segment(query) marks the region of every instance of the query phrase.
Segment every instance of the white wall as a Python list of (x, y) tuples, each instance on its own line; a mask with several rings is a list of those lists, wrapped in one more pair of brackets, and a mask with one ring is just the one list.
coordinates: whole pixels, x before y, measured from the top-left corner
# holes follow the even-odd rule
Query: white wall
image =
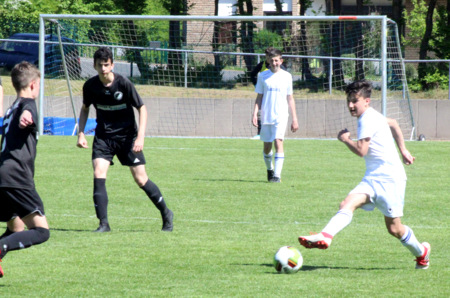
[[(264, 0), (263, 7), (263, 11), (276, 11), (275, 2), (274, 0)], [(292, 12), (292, 0), (284, 0), (282, 4), (283, 11), (286, 12)], [(294, 0), (294, 1), (298, 1), (296, 0)]]
[(230, 16), (235, 15), (236, 11), (236, 7), (235, 5), (237, 1), (238, 0), (220, 0), (219, 3), (218, 12), (218, 16)]
[(312, 2), (312, 7), (307, 10), (306, 12), (306, 16), (325, 16), (326, 14), (326, 1), (324, 0), (316, 0)]

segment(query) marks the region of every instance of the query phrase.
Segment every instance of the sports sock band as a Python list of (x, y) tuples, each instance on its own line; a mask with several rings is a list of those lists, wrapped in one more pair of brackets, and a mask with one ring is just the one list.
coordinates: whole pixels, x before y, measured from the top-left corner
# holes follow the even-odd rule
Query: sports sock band
[(405, 229), (405, 233), (404, 234), (400, 240), (403, 245), (415, 256), (418, 257), (422, 256), (425, 250), (423, 246), (417, 239), (415, 236), (413, 231), (408, 226), (404, 225)]
[(274, 175), (276, 177), (281, 177), (281, 174), (284, 162), (284, 153), (275, 153), (275, 158)]
[(263, 151), (264, 160), (267, 170), (273, 170), (273, 166), (272, 161), (273, 154), (272, 150), (269, 154), (265, 154)]

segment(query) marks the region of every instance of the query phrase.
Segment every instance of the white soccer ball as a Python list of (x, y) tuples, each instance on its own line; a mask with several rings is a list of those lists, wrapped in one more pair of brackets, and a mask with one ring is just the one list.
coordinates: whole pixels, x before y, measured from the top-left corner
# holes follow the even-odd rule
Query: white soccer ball
[(294, 247), (290, 246), (282, 246), (276, 253), (274, 257), (274, 264), (275, 268), (278, 273), (286, 273), (284, 274), (296, 273), (302, 266), (303, 262), (303, 258), (299, 250)]

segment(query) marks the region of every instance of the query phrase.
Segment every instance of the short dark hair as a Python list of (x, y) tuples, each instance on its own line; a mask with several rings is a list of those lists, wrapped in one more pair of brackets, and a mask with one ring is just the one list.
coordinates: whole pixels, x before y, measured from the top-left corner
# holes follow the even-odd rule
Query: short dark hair
[(37, 79), (41, 77), (40, 71), (35, 65), (30, 63), (26, 61), (22, 61), (14, 66), (11, 72), (11, 78), (13, 86), (17, 92), (18, 92), (28, 87), (32, 81)]
[(265, 50), (265, 52), (266, 56), (271, 57), (280, 56), (280, 57), (282, 56), (282, 52), (278, 49), (271, 47), (270, 47)]
[(94, 54), (94, 64), (98, 61), (108, 61), (108, 59), (110, 59), (112, 64), (113, 62), (113, 56), (112, 52), (109, 48), (105, 47), (100, 47)]
[(347, 98), (359, 96), (361, 96), (365, 98), (369, 98), (371, 97), (372, 85), (369, 81), (365, 80), (361, 80), (348, 84), (345, 90), (347, 97)]

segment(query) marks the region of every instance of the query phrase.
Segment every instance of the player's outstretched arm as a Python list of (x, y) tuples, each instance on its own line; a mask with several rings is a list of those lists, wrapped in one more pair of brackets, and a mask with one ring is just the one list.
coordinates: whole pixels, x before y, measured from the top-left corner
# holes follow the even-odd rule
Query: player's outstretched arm
[(391, 118), (387, 118), (387, 121), (391, 130), (394, 139), (399, 149), (401, 154), (402, 154), (403, 162), (408, 165), (413, 163), (415, 159), (411, 154), (406, 148), (402, 132), (396, 120)]
[(87, 107), (83, 104), (80, 111), (79, 122), (79, 129), (77, 143), (77, 147), (82, 148), (88, 148), (87, 140), (86, 140), (84, 132), (88, 117), (89, 111), (89, 107)]
[(20, 118), (19, 123), (19, 127), (23, 129), (30, 125), (34, 124), (34, 123), (31, 112), (27, 110), (24, 110), (21, 115)]

